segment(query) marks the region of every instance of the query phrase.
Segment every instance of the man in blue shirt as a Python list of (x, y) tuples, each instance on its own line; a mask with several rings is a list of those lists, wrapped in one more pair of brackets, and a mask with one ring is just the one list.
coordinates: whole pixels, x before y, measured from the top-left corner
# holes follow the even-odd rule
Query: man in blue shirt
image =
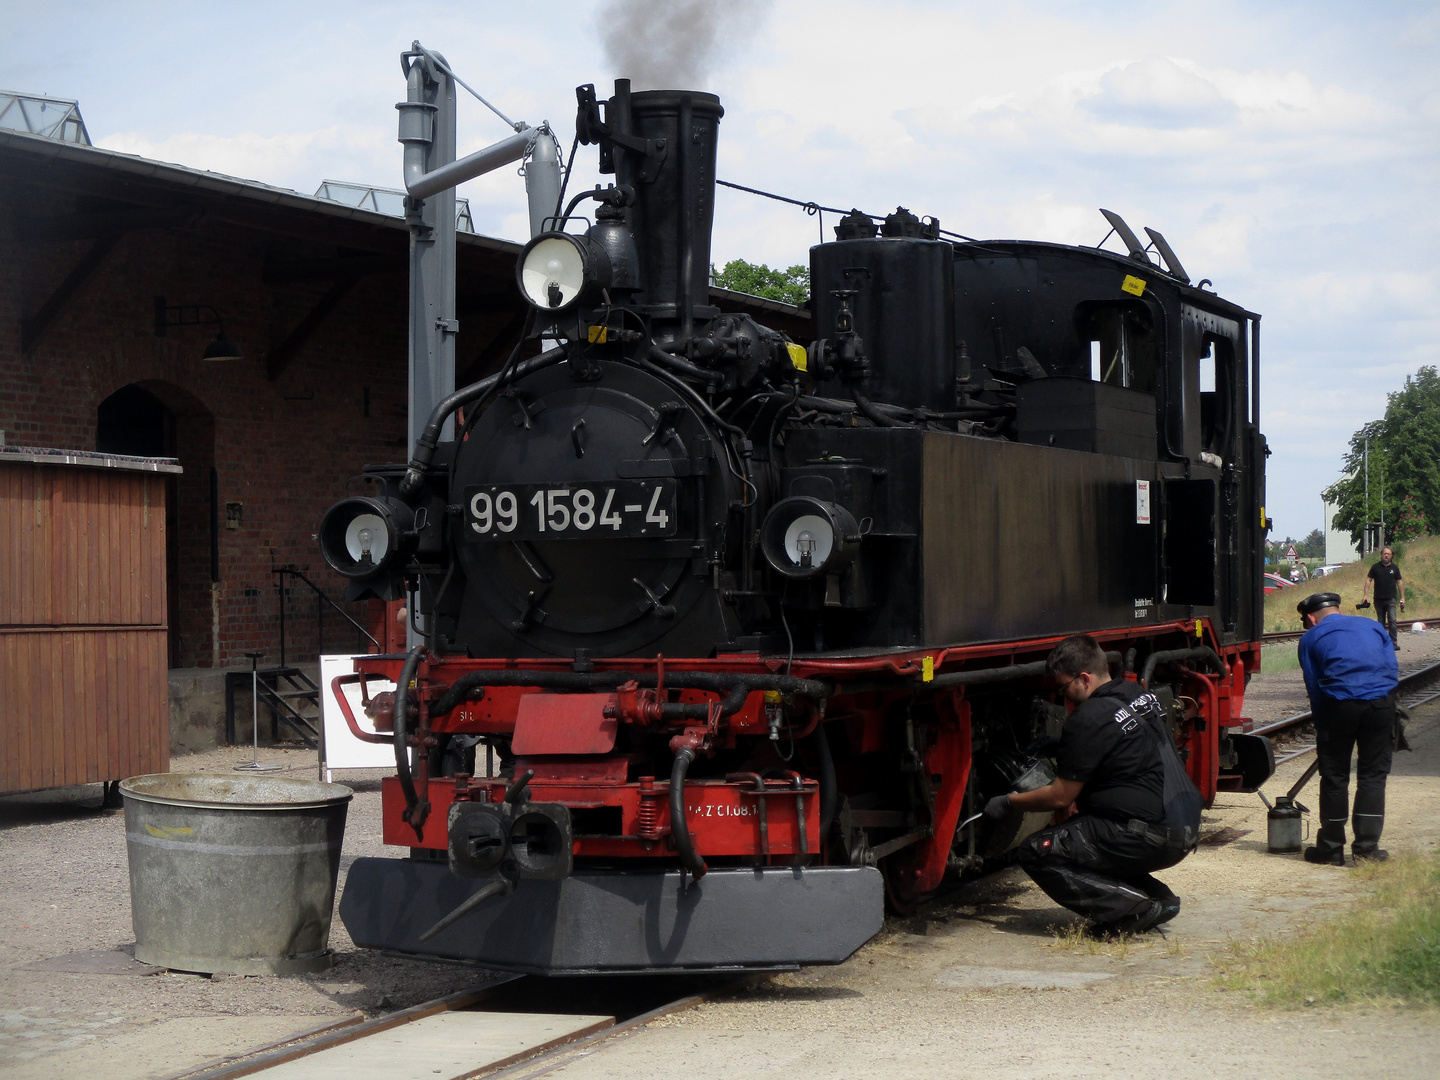
[[(1340, 613), (1338, 593), (1316, 593), (1296, 605), (1307, 631), (1299, 642), (1298, 653), (1314, 716), (1320, 779), (1320, 825), (1316, 845), (1305, 849), (1304, 858), (1313, 863), (1344, 865), (1345, 823), (1351, 817), (1353, 835), (1352, 858), (1384, 860), (1389, 854), (1378, 847), (1384, 821), (1385, 788), (1395, 742), (1396, 713), (1394, 695), (1398, 680), (1398, 667), (1393, 646), (1383, 626), (1369, 619)], [(1353, 819), (1349, 812), (1350, 754), (1359, 747)]]

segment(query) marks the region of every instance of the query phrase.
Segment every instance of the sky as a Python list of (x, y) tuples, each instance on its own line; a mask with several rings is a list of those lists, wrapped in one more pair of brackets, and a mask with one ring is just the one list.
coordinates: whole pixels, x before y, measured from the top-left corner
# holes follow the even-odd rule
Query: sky
[[(1440, 363), (1440, 5), (1399, 2), (1150, 3), (832, 0), (634, 0), (414, 3), (249, 0), (240, 4), (54, 0), (10, 10), (0, 28), (0, 88), (76, 98), (96, 145), (313, 193), (324, 178), (399, 187), (401, 157), (393, 105), (405, 95), (398, 55), (415, 39), (446, 56), (458, 75), (515, 120), (551, 121), (567, 150), (573, 135), (574, 86), (592, 81), (605, 98), (614, 78), (708, 90), (722, 97), (719, 178), (820, 203), (883, 213), (901, 204), (967, 236), (1096, 245), (1108, 231), (1098, 206), (1163, 232), (1193, 279), (1210, 278), (1219, 294), (1262, 315), (1262, 428), (1269, 439), (1268, 506), (1277, 537), (1302, 536), (1322, 524), (1320, 492), (1336, 479), (1350, 433), (1383, 413), (1387, 396), (1421, 365)], [(804, 264), (820, 223), (796, 208), (720, 190), (712, 259)], [(510, 167), (462, 186), (478, 231), (522, 241), (528, 235), (523, 182)], [(462, 92), (458, 128), (462, 154), (506, 136), (506, 125)], [(581, 148), (570, 190), (597, 182), (593, 148)]]

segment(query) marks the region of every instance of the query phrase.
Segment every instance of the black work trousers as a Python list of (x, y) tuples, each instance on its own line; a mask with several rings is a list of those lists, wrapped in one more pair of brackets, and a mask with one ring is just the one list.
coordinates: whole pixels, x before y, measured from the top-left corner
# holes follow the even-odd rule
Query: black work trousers
[(1019, 849), (1019, 862), (1032, 879), (1057, 903), (1103, 926), (1142, 912), (1152, 900), (1176, 901), (1175, 894), (1150, 873), (1178, 864), (1186, 853), (1165, 844), (1139, 823), (1133, 825), (1088, 815), (1080, 815), (1032, 835)]
[[(1376, 850), (1383, 828), (1387, 776), (1391, 768), (1395, 737), (1396, 713), (1393, 696), (1367, 700), (1339, 700), (1321, 697), (1314, 709), (1320, 781), (1320, 826), (1316, 845), (1322, 853), (1331, 854), (1344, 849), (1346, 819), (1351, 820), (1353, 835), (1352, 854), (1363, 857)], [(1353, 819), (1349, 803), (1350, 758), (1356, 749), (1358, 753)]]
[(1374, 602), (1375, 617), (1387, 631), (1393, 643), (1398, 643), (1398, 599), (1394, 598), (1382, 600), (1377, 597)]

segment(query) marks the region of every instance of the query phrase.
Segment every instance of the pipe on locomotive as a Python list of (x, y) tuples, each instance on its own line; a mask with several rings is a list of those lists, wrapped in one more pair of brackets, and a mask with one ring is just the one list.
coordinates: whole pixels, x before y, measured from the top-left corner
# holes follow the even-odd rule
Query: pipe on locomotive
[(409, 759), (408, 730), (409, 689), (425, 646), (415, 646), (407, 655), (398, 679), (395, 692), (392, 728), (398, 781), (405, 799), (407, 816), (418, 806), (420, 800), (412, 778)]
[[(1044, 676), (1047, 668), (1047, 661), (1036, 661), (1025, 664), (1013, 664), (988, 668), (972, 669), (938, 675), (929, 681), (916, 685), (913, 679), (907, 682), (875, 681), (858, 681), (839, 684), (834, 693), (852, 694), (891, 691), (908, 687), (916, 689), (940, 689), (949, 687), (994, 684)], [(1113, 666), (1121, 663), (1121, 654), (1112, 650), (1105, 653), (1108, 663)]]
[(447, 419), (458, 409), (486, 395), (498, 385), (503, 378), (515, 380), (564, 360), (566, 355), (563, 347), (558, 347), (521, 362), (507, 373), (503, 371), (461, 388), (440, 401), (432, 411), (426, 425), (416, 443), (405, 475), (399, 487), (401, 496), (408, 498), (420, 489), (438, 443), (441, 431)]
[(697, 881), (707, 873), (708, 867), (701, 855), (696, 851), (688, 829), (684, 796), (684, 787), (688, 769), (696, 754), (690, 747), (682, 747), (675, 755), (671, 773), (669, 797), (671, 816), (671, 833), (683, 866), (692, 873)]
[[(872, 408), (891, 417), (942, 421), (964, 419), (976, 419), (1014, 413), (1014, 404), (986, 404), (966, 406), (938, 412), (925, 409), (913, 409), (886, 403), (869, 402)], [(858, 404), (837, 399), (804, 395), (800, 395), (795, 402), (801, 407), (837, 415), (855, 413), (858, 409)]]
[(1197, 646), (1190, 648), (1158, 651), (1150, 654), (1146, 661), (1140, 677), (1141, 684), (1148, 686), (1155, 669), (1160, 663), (1185, 660), (1200, 659), (1208, 661), (1219, 672), (1229, 678), (1230, 669), (1223, 659), (1209, 646)]
[[(501, 669), (470, 671), (458, 677), (430, 707), (430, 717), (435, 718), (445, 715), (467, 699), (472, 691), (488, 686), (513, 686), (572, 691), (593, 691), (613, 689), (632, 681), (647, 689), (658, 686), (658, 674), (618, 671), (580, 672)], [(749, 693), (769, 691), (806, 697), (820, 702), (835, 690), (828, 682), (791, 676), (732, 673), (665, 671), (665, 687), (723, 693), (727, 695), (720, 705), (721, 716), (729, 716), (739, 711)], [(702, 720), (708, 718), (709, 704), (664, 703), (661, 716), (667, 719)]]

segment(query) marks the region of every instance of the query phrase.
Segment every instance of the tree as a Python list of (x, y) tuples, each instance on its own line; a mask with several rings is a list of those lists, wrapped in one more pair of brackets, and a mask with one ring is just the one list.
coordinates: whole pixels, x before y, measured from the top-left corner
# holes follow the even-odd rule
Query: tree
[(1402, 501), (1398, 515), (1389, 527), (1387, 539), (1403, 542), (1413, 539), (1426, 533), (1426, 522), (1416, 503), (1414, 496), (1407, 494)]
[(777, 270), (763, 264), (752, 264), (736, 258), (726, 263), (723, 269), (717, 272), (711, 267), (718, 286), (735, 291), (799, 306), (809, 300), (810, 288), (808, 267), (796, 264), (785, 270)]
[(1321, 529), (1315, 528), (1304, 539), (1295, 543), (1298, 558), (1323, 558), (1325, 553), (1325, 535)]
[[(1353, 540), (1360, 544), (1367, 523), (1385, 521), (1392, 536), (1398, 527), (1413, 536), (1431, 533), (1440, 523), (1440, 374), (1434, 366), (1423, 366), (1412, 376), (1408, 376), (1402, 389), (1388, 396), (1384, 418), (1367, 424), (1353, 435), (1344, 463), (1345, 477), (1325, 491), (1325, 498), (1336, 505), (1335, 526), (1350, 531)], [(1367, 442), (1368, 446), (1368, 498), (1366, 487)]]

